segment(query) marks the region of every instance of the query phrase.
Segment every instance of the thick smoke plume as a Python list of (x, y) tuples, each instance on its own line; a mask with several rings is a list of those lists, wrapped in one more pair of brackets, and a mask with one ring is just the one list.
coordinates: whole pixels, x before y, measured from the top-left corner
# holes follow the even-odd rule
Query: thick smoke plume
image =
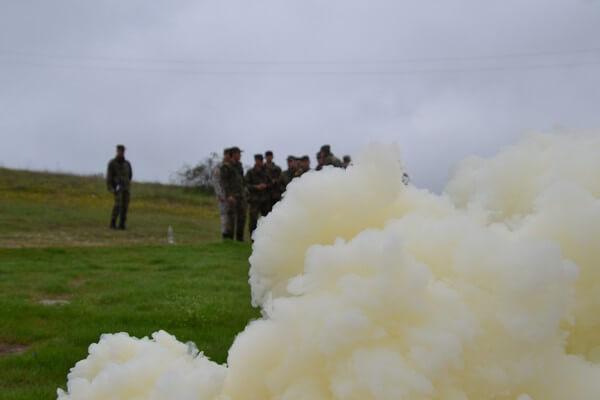
[(249, 277), (253, 304), (262, 308), (264, 317), (249, 324), (230, 348), (227, 366), (216, 365), (190, 346), (180, 343), (164, 332), (155, 333), (152, 339), (134, 339), (125, 334), (103, 335), (99, 343), (91, 346), (88, 358), (76, 364), (68, 378), (68, 392), (59, 391), (58, 399), (189, 399), (234, 400), (419, 399), (471, 400), (492, 399), (600, 399), (600, 209), (600, 136), (593, 134), (533, 134), (491, 159), (472, 158), (462, 162), (441, 197), (402, 183), (402, 168), (396, 148), (377, 144), (366, 149), (355, 165), (347, 170), (333, 169), (307, 174), (290, 185), (283, 201), (257, 227)]

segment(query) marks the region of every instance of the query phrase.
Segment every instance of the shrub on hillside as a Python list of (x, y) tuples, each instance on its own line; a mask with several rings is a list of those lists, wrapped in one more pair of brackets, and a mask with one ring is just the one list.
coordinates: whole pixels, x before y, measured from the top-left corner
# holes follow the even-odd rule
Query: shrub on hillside
[(192, 187), (201, 189), (204, 191), (213, 192), (213, 185), (212, 171), (217, 166), (220, 161), (218, 154), (213, 152), (194, 166), (185, 163), (179, 170), (171, 174), (170, 182), (187, 187)]

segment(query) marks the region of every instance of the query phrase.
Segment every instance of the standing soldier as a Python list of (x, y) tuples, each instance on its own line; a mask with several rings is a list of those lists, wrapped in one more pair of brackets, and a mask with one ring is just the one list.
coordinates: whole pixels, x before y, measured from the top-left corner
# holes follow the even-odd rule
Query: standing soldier
[(345, 169), (349, 167), (351, 164), (351, 159), (350, 155), (344, 155), (343, 158), (343, 166)]
[(270, 181), (269, 186), (269, 195), (270, 199), (269, 210), (270, 211), (276, 202), (277, 203), (281, 198), (281, 191), (280, 180), (282, 172), (281, 168), (273, 162), (273, 151), (266, 151), (265, 155), (266, 161), (264, 167), (266, 171)]
[(108, 191), (114, 194), (114, 203), (110, 225), (110, 229), (117, 229), (116, 220), (120, 216), (118, 229), (125, 230), (126, 226), (127, 213), (130, 199), (130, 187), (132, 176), (132, 168), (130, 162), (125, 159), (125, 146), (121, 145), (117, 145), (117, 156), (108, 162), (106, 181)]
[(251, 237), (256, 227), (259, 214), (262, 216), (266, 216), (269, 212), (270, 202), (269, 190), (270, 180), (269, 176), (263, 165), (263, 158), (262, 154), (257, 154), (254, 156), (255, 162), (255, 166), (246, 172), (245, 184), (249, 194), (248, 200), (249, 206), (249, 231)]
[(286, 190), (287, 186), (295, 176), (296, 170), (296, 158), (290, 154), (287, 158), (287, 167), (288, 167), (286, 171), (282, 172), (280, 179), (280, 189), (282, 193)]
[(226, 148), (228, 149), (224, 149), (223, 156), (223, 161), (215, 166), (212, 171), (212, 182), (215, 193), (217, 200), (220, 216), (222, 237), (225, 238), (226, 236), (227, 224), (227, 202), (225, 194), (221, 182), (220, 173), (222, 165), (228, 161), (230, 157), (230, 149)]
[(328, 165), (332, 165), (335, 167), (343, 168), (343, 163), (332, 153), (329, 145), (323, 145), (320, 150), (321, 155), (322, 159), (322, 165), (324, 166)]
[(409, 185), (411, 181), (410, 178), (410, 176), (405, 172), (404, 172), (402, 177), (402, 181), (405, 186)]
[(300, 162), (301, 175), (302, 175), (307, 172), (310, 171), (310, 157), (307, 155), (305, 155), (301, 157), (299, 162)]
[(221, 186), (222, 186), (227, 204), (227, 209), (226, 228), (224, 237), (233, 240), (235, 232), (237, 241), (243, 241), (246, 215), (246, 203), (243, 174), (240, 173), (241, 161), (241, 150), (237, 147), (232, 147), (229, 151), (230, 157), (221, 165), (220, 174)]

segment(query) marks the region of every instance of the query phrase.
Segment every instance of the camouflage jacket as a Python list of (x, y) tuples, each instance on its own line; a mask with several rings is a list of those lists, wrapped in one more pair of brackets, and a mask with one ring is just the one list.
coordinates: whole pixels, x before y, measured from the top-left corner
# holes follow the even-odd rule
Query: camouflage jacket
[(332, 154), (328, 154), (323, 161), (323, 166), (332, 165), (335, 167), (343, 168), (343, 164), (341, 160), (334, 155)]
[(288, 168), (286, 171), (282, 172), (282, 173), (279, 180), (280, 185), (279, 186), (282, 193), (286, 190), (287, 186), (292, 180), (296, 175), (296, 170), (294, 169)]
[(130, 162), (125, 159), (120, 159), (116, 157), (108, 162), (106, 178), (107, 188), (111, 188), (117, 191), (129, 191), (132, 178), (132, 168)]
[[(260, 169), (252, 168), (247, 171), (245, 178), (245, 184), (249, 194), (248, 201), (252, 203), (257, 203), (266, 202), (270, 200), (270, 193), (269, 189), (273, 186), (267, 172), (264, 168)], [(261, 190), (256, 187), (261, 184), (265, 184), (266, 188)]]
[(270, 190), (271, 199), (278, 200), (280, 199), (282, 190), (281, 189), (280, 181), (282, 173), (282, 171), (280, 167), (273, 163), (270, 167), (265, 164), (264, 168), (268, 175), (271, 183)]
[(295, 173), (295, 177), (299, 177), (306, 173), (310, 171), (310, 167), (309, 169), (306, 169), (302, 167), (297, 169), (296, 169)]
[(245, 198), (244, 185), (244, 181), (243, 177), (240, 173), (238, 168), (234, 165), (230, 163), (223, 163), (220, 168), (220, 179), (221, 187), (226, 198), (232, 196), (236, 198)]

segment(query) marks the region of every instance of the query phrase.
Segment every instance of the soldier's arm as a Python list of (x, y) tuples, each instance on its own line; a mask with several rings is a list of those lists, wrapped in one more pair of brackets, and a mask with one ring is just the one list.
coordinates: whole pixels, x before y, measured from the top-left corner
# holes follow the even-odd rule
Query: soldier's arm
[(133, 176), (131, 163), (128, 160), (127, 164), (128, 162), (129, 170), (129, 178), (130, 182), (132, 180), (132, 176)]
[(107, 167), (106, 180), (107, 188), (110, 192), (111, 191), (114, 189), (113, 186), (113, 177), (114, 179), (111, 162), (109, 162)]

